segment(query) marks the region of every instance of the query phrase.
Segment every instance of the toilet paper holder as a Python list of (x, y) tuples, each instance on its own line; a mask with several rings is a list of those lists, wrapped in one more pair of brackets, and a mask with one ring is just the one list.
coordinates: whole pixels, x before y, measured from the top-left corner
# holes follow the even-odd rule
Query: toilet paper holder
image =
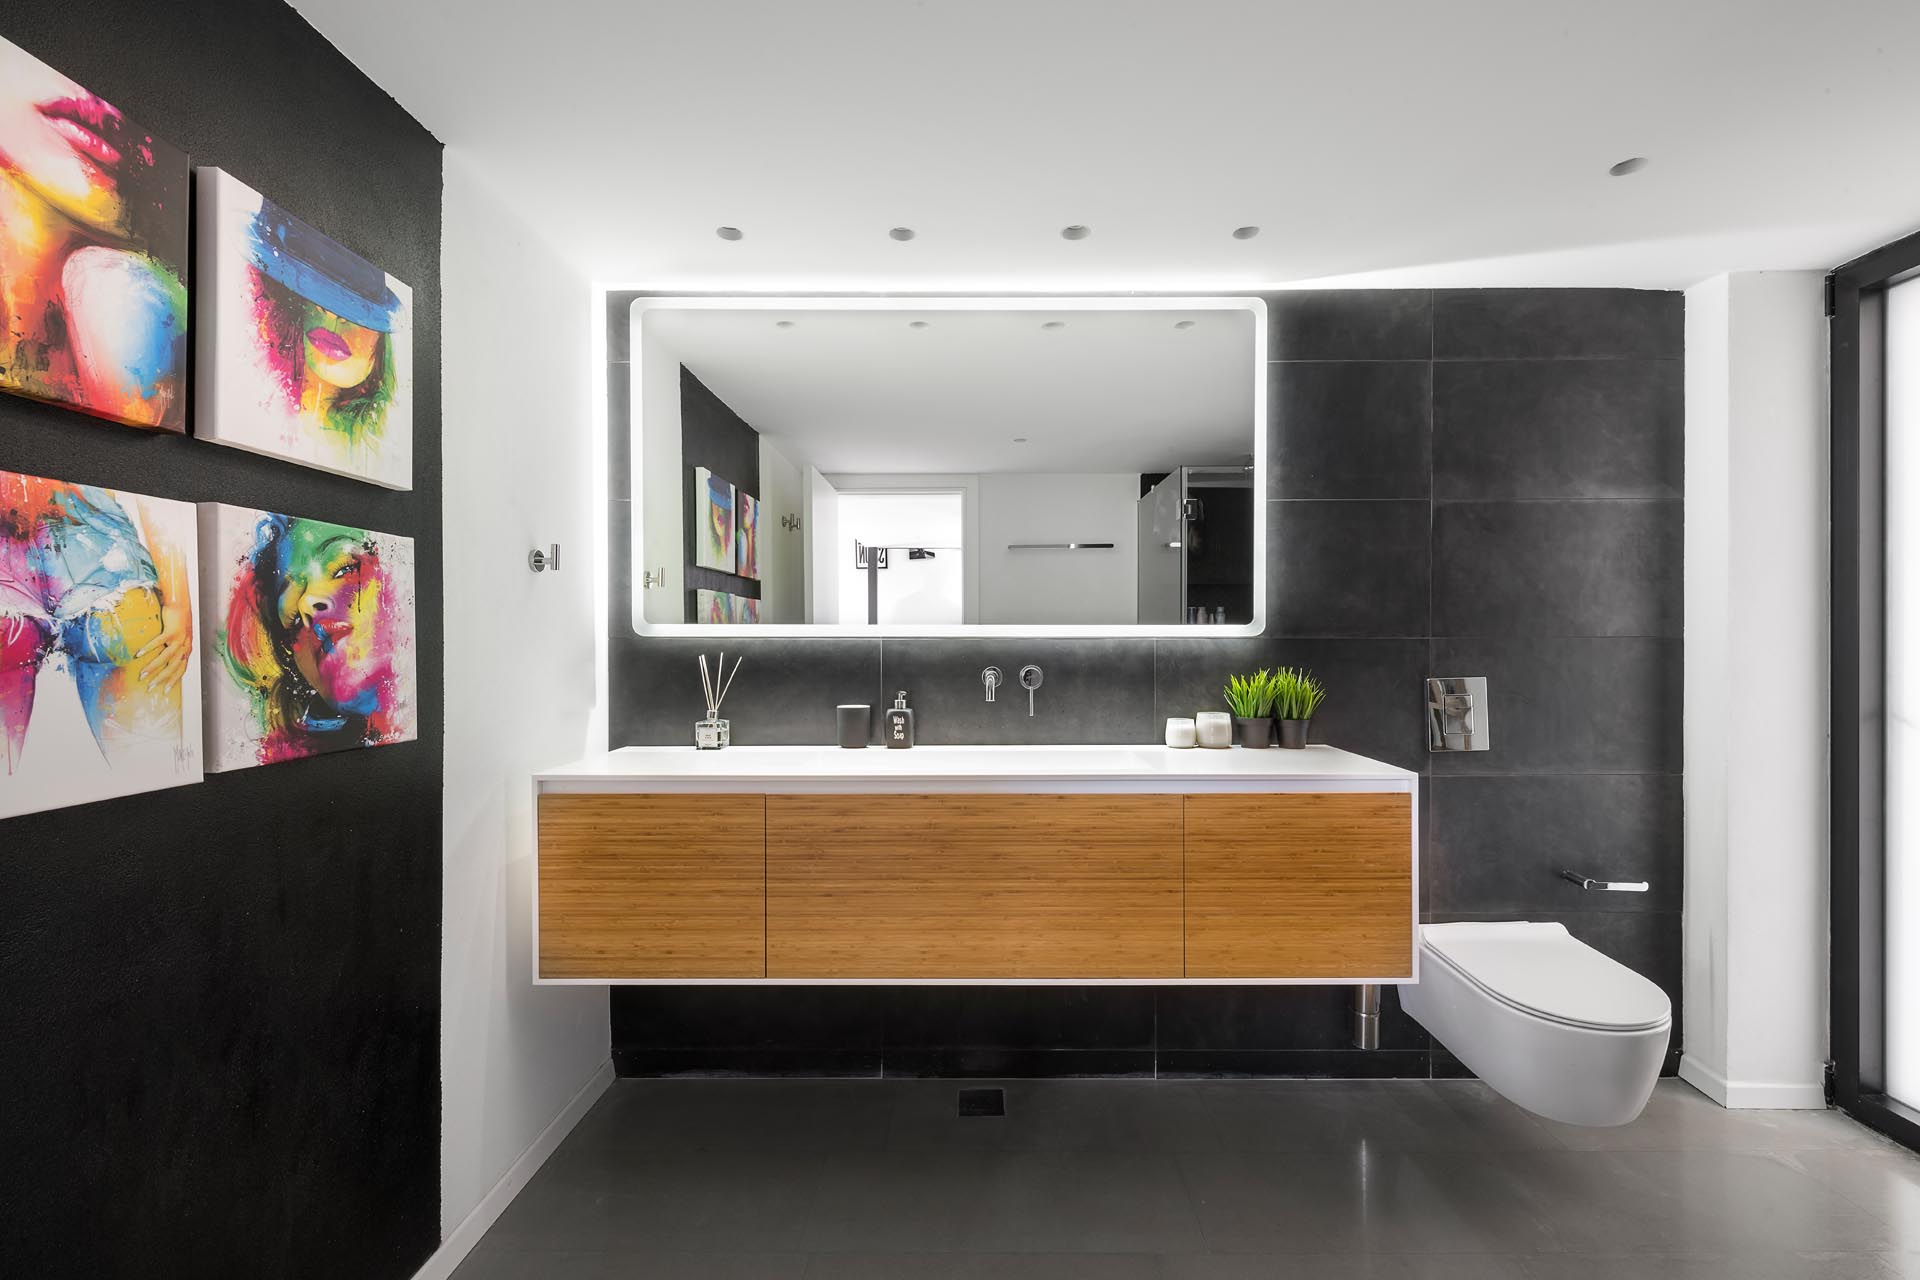
[(1584, 890), (1630, 892), (1647, 892), (1650, 886), (1648, 881), (1629, 882), (1625, 881), (1605, 881), (1583, 876), (1570, 870), (1563, 870), (1559, 873), (1560, 877), (1577, 885)]

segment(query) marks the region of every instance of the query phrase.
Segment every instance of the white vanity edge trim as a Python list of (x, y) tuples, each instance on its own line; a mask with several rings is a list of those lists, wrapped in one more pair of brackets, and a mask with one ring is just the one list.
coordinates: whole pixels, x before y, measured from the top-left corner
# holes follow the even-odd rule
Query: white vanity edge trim
[[(695, 752), (691, 747), (630, 747), (592, 756), (534, 775), (531, 785), (532, 859), (529, 902), (531, 921), (529, 967), (534, 986), (1295, 986), (1408, 985), (1418, 983), (1420, 960), (1420, 838), (1422, 817), (1417, 773), (1335, 748), (1315, 745), (1300, 753), (1274, 748), (1258, 756), (1273, 769), (1250, 770), (1219, 757), (1253, 757), (1243, 750), (1174, 749), (1150, 746), (915, 747), (930, 756), (1079, 752), (1091, 754), (1157, 753), (1196, 759), (1179, 771), (1144, 769), (1120, 776), (1063, 770), (1050, 774), (873, 774), (852, 771), (867, 757), (886, 754), (887, 748), (731, 748), (716, 752)], [(1411, 797), (1410, 846), (1412, 955), (1406, 976), (1363, 975), (1301, 978), (1003, 978), (545, 978), (540, 975), (538, 803), (541, 794), (643, 793), (654, 794), (965, 794), (969, 793), (1042, 794), (1061, 791), (1066, 786), (1078, 794), (1361, 792), (1408, 793)], [(845, 769), (805, 775), (756, 773), (733, 763), (753, 756), (845, 760)], [(690, 771), (665, 776), (643, 770), (648, 761), (692, 759), (715, 771), (709, 776)]]

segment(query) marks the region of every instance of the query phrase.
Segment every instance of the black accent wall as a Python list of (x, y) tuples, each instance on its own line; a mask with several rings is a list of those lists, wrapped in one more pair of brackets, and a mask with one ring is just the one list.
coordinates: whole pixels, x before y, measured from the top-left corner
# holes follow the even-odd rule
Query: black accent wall
[[(1251, 640), (768, 639), (726, 642), (746, 662), (728, 702), (735, 743), (831, 743), (837, 701), (883, 702), (888, 689), (913, 689), (920, 742), (1158, 742), (1164, 717), (1214, 707), (1229, 672), (1280, 663), (1310, 666), (1331, 688), (1314, 736), (1423, 774), (1421, 910), (1425, 919), (1548, 918), (1661, 983), (1680, 1010), (1683, 295), (1602, 289), (1287, 293), (1272, 296), (1268, 627)], [(727, 1071), (873, 1074), (1220, 1073), (1426, 1076), (1460, 1070), (1388, 996), (1381, 1051), (1348, 1051), (1344, 989), (1323, 987), (819, 988), (613, 988), (613, 1047), (621, 1072)], [(612, 501), (611, 745), (686, 742), (702, 707), (691, 641), (636, 637), (629, 628), (628, 491), (617, 486)], [(1429, 674), (1489, 677), (1493, 751), (1434, 757), (1425, 750), (1422, 679)], [(628, 293), (608, 297), (613, 476), (623, 486), (627, 446)], [(1048, 672), (1033, 719), (1020, 699), (983, 703), (977, 671), (1032, 662)], [(1587, 894), (1555, 876), (1564, 865), (1654, 885), (1646, 895)]]
[(761, 497), (759, 433), (684, 366), (680, 369), (682, 467), (684, 572), (687, 618), (698, 619), (696, 593), (700, 589), (722, 591), (758, 600), (762, 591), (758, 580), (695, 565), (692, 553), (699, 521), (705, 517), (704, 495), (696, 491), (695, 467), (703, 467), (736, 487), (735, 521), (738, 521), (738, 493)]
[(219, 500), (368, 526), (415, 539), (420, 703), (418, 742), (210, 776), (204, 784), (0, 821), (0, 1228), (0, 1273), (25, 1277), (406, 1277), (438, 1246), (439, 1002), (442, 746), (440, 301), (441, 145), (280, 0), (94, 0), (12, 0), (0, 10), (0, 32), (190, 152), (195, 163), (222, 167), (403, 279), (414, 289), (414, 490), (401, 494), (188, 438), (155, 436), (0, 394), (0, 467), (192, 501)]

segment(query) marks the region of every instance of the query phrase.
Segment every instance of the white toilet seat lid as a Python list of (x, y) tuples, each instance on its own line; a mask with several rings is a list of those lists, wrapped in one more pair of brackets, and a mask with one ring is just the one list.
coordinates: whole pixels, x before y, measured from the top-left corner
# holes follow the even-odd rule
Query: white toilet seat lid
[(1423, 946), (1489, 995), (1522, 1011), (1560, 1023), (1597, 1030), (1629, 1031), (1653, 1028), (1671, 1021), (1671, 1004), (1665, 993), (1650, 980), (1572, 937), (1562, 924), (1526, 922), (1427, 924), (1421, 928)]

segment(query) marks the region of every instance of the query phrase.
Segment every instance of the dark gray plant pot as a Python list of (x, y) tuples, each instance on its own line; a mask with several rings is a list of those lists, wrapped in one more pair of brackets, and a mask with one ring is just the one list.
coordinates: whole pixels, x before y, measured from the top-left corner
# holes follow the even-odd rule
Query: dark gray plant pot
[(1298, 720), (1282, 719), (1278, 721), (1279, 733), (1279, 746), (1288, 749), (1304, 749), (1308, 744), (1308, 736), (1311, 723), (1311, 719)]
[(1243, 718), (1235, 716), (1235, 723), (1239, 730), (1241, 747), (1252, 749), (1269, 749), (1272, 745), (1274, 720), (1270, 717)]

